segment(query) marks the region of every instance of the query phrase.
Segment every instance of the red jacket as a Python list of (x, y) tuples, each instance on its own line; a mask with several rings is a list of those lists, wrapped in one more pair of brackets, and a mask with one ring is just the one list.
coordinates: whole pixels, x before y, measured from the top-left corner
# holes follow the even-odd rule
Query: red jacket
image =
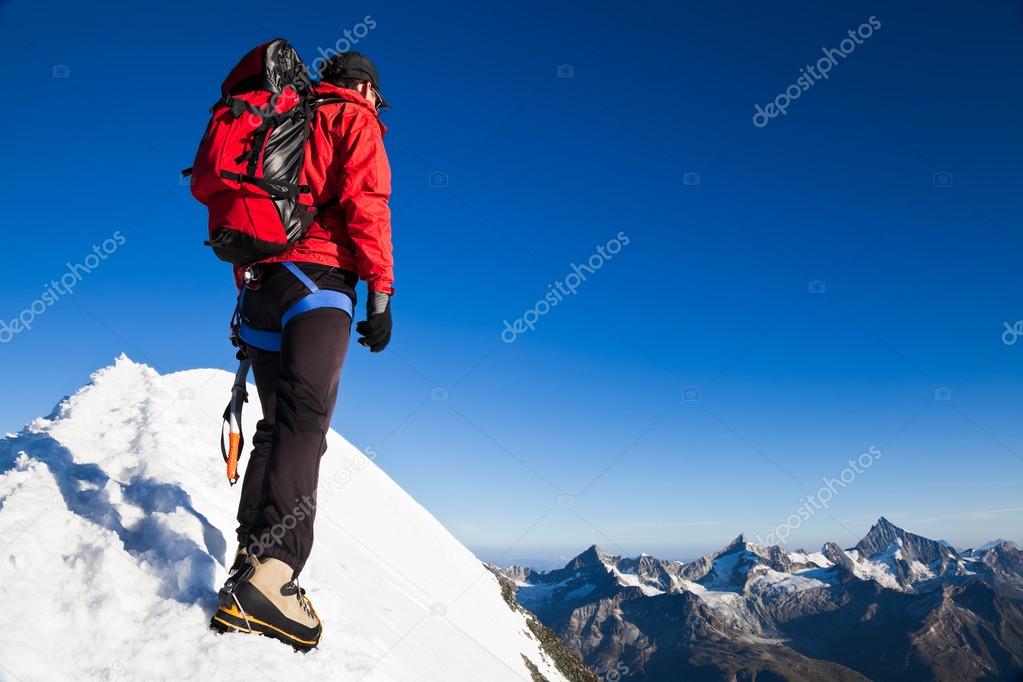
[[(299, 261), (329, 265), (354, 272), (367, 283), (371, 291), (393, 293), (393, 267), (389, 199), (391, 191), (390, 169), (382, 138), (386, 129), (373, 106), (357, 91), (322, 83), (317, 88), (322, 95), (342, 97), (349, 102), (322, 105), (317, 112), (307, 146), (300, 182), (311, 187), (313, 204), (320, 207), (317, 217), (304, 236), (287, 251), (261, 262)], [(240, 282), (241, 270), (236, 269), (236, 278)]]

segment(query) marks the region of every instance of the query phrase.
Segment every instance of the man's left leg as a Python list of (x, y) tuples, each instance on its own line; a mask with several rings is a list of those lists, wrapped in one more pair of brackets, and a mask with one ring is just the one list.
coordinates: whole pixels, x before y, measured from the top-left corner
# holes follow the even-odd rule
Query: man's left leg
[(291, 320), (283, 332), (276, 389), (273, 438), (264, 481), (262, 517), (267, 525), (258, 537), (269, 537), (271, 541), (261, 545), (262, 556), (279, 559), (292, 568), (297, 578), (311, 552), (320, 460), (326, 449), (326, 436), (335, 406), (342, 367), (349, 339), (350, 318), (345, 312), (331, 308), (321, 308), (303, 314)]

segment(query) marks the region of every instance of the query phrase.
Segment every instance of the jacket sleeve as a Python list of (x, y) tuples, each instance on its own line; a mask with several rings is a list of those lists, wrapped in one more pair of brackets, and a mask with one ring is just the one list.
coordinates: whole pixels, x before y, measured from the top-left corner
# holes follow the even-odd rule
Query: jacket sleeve
[(338, 199), (345, 216), (347, 229), (354, 245), (357, 275), (368, 284), (371, 291), (393, 294), (393, 265), (389, 200), (391, 189), (391, 173), (382, 138), (383, 134), (380, 124), (372, 115), (359, 113), (355, 116), (351, 126), (341, 137), (340, 146), (344, 161), (339, 181)]

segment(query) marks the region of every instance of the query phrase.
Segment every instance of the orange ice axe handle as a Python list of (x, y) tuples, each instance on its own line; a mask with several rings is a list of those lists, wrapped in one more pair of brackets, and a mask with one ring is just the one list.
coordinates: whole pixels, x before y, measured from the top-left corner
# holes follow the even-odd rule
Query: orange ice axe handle
[(231, 401), (225, 410), (224, 421), (227, 428), (227, 439), (226, 448), (222, 433), (221, 444), (222, 454), (226, 464), (226, 475), (229, 482), (232, 486), (239, 480), (238, 467), (241, 452), (244, 446), (244, 440), (241, 429), (243, 404), (247, 401), (246, 383), (251, 361), (246, 357), (240, 361), (232, 391)]
[(233, 485), (238, 481), (239, 477), (237, 471), (240, 450), (242, 443), (242, 438), (241, 433), (229, 433), (229, 444), (228, 455), (226, 465), (226, 472), (229, 482)]

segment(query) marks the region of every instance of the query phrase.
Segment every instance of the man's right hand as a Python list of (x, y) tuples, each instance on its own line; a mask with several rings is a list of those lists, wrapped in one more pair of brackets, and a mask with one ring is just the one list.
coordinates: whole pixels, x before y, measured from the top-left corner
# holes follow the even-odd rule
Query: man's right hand
[(382, 351), (388, 344), (391, 338), (392, 322), (390, 311), (390, 295), (385, 293), (369, 291), (367, 305), (367, 319), (358, 323), (355, 328), (360, 337), (357, 341), (374, 353)]

